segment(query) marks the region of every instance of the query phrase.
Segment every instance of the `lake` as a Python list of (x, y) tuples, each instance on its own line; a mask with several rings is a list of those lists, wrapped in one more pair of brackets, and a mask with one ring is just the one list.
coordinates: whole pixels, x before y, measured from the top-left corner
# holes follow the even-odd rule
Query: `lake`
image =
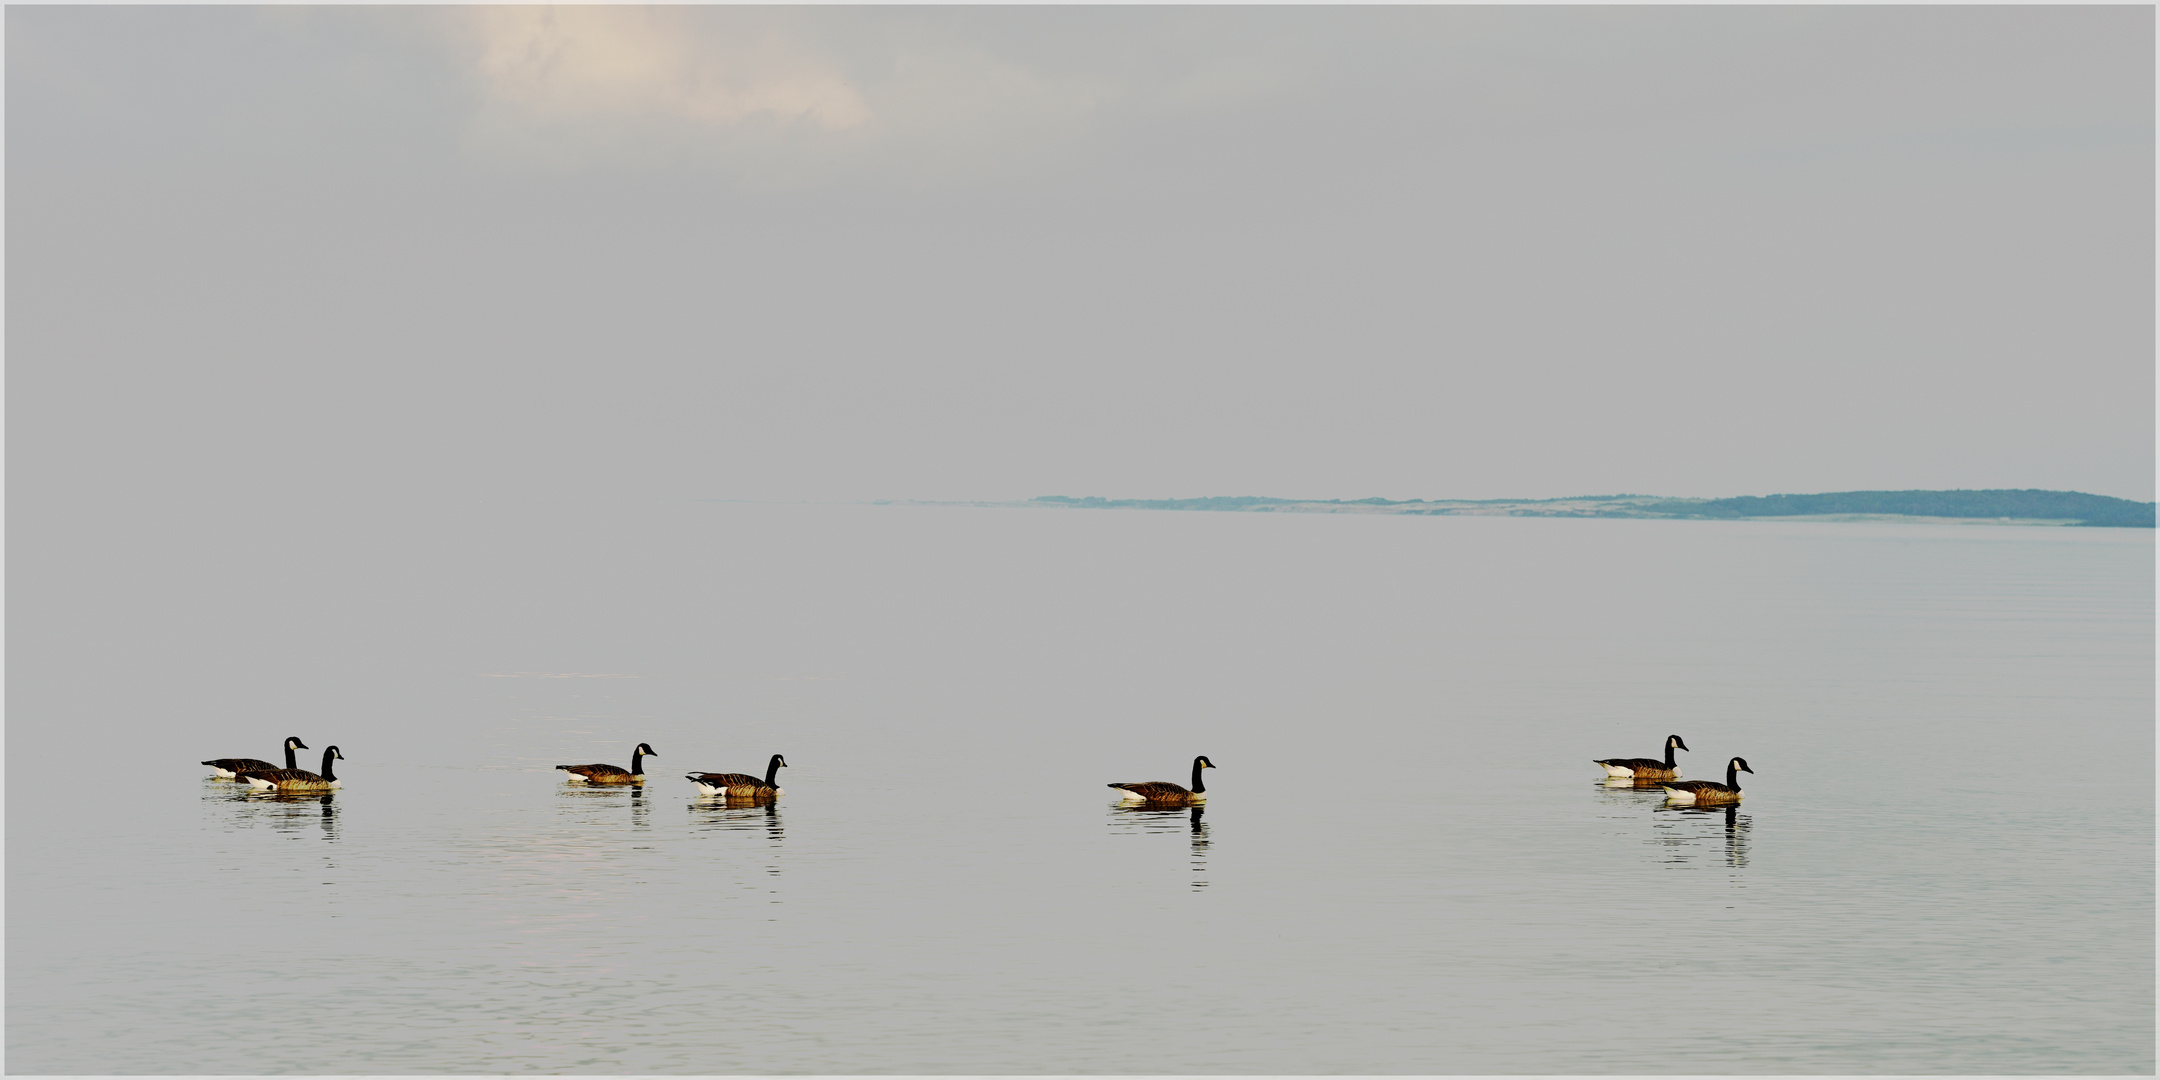
[[(19, 517), (10, 535), (7, 1066), (12, 1073), (2152, 1073), (2154, 1065), (2154, 533), (2149, 530), (1863, 524), (1403, 517), (720, 503), (392, 506), (307, 501), (107, 507), (81, 520)], [(1607, 788), (1591, 758), (1654, 755), (1677, 732), (1686, 777), (1718, 780), (1735, 754), (1754, 766), (1737, 810), (1667, 810), (1661, 792)], [(249, 796), (195, 763), (211, 757), (276, 757), (286, 735), (344, 752), (334, 796)], [(1108, 781), (1185, 780), (1196, 754), (1212, 758), (1205, 813), (1114, 806)], [(698, 799), (685, 771), (758, 771), (778, 751), (786, 794), (769, 807)], [(639, 741), (655, 748), (642, 789), (569, 785), (554, 764), (627, 761)]]

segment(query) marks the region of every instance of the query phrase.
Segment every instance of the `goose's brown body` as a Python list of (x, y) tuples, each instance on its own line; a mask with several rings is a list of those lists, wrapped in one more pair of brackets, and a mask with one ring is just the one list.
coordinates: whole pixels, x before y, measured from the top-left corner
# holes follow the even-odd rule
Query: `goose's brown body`
[(287, 791), (333, 790), (342, 784), (334, 774), (334, 761), (342, 759), (341, 751), (335, 745), (325, 748), (321, 774), (299, 769), (279, 769), (245, 770), (237, 773), (237, 778), (249, 782), (252, 786)]
[(1201, 770), (1215, 767), (1204, 755), (1194, 759), (1191, 789), (1167, 781), (1112, 783), (1107, 786), (1129, 793), (1123, 798), (1136, 799), (1152, 803), (1177, 804), (1203, 803), (1207, 799)]
[(620, 767), (603, 764), (590, 764), (575, 766), (557, 766), (556, 768), (569, 772), (588, 783), (640, 783), (644, 778), (642, 773), (632, 773)]
[(702, 786), (718, 789), (715, 793), (724, 794), (730, 797), (752, 797), (775, 794), (781, 789), (763, 782), (760, 777), (738, 773), (698, 773), (687, 777)]
[(1738, 790), (1717, 782), (1696, 780), (1692, 781), (1681, 781), (1660, 785), (1669, 792), (1686, 794), (1696, 803), (1738, 802), (1745, 796)]
[[(271, 762), (250, 758), (216, 759), (203, 761), (201, 764), (215, 768), (226, 774), (236, 775), (242, 772), (257, 771), (276, 771), (282, 767)], [(283, 768), (297, 768), (297, 761), (290, 761)]]
[[(275, 771), (281, 767), (271, 762), (250, 758), (212, 759), (200, 763), (218, 770), (218, 778), (238, 778), (239, 773), (254, 771)], [(285, 761), (282, 769), (297, 770), (295, 749), (309, 749), (298, 737), (289, 737), (284, 746)]]
[(1662, 762), (1651, 759), (1602, 759), (1595, 762), (1602, 765), (1624, 768), (1628, 770), (1627, 776), (1641, 780), (1677, 778), (1680, 774), (1678, 767), (1668, 767)]
[(1736, 803), (1744, 798), (1737, 778), (1741, 771), (1753, 772), (1744, 759), (1736, 757), (1728, 765), (1727, 781), (1723, 784), (1712, 781), (1675, 781), (1659, 785), (1668, 793), (1668, 801), (1701, 804)]
[[(1195, 799), (1196, 793), (1182, 786), (1163, 781), (1114, 783), (1107, 786), (1129, 792), (1147, 801), (1162, 802), (1178, 801), (1189, 802)], [(1202, 792), (1198, 797), (1203, 802), (1205, 797)]]
[(239, 775), (238, 779), (263, 782), (260, 786), (274, 787), (279, 790), (328, 790), (340, 786), (340, 782), (306, 770), (294, 769), (274, 769), (245, 772)]
[(1681, 775), (1674, 758), (1675, 749), (1683, 750), (1688, 749), (1678, 735), (1670, 735), (1666, 741), (1664, 760), (1640, 758), (1594, 759), (1595, 763), (1605, 768), (1609, 777), (1617, 779), (1654, 780), (1674, 779)]
[(648, 745), (642, 743), (633, 751), (631, 768), (627, 769), (607, 764), (559, 765), (554, 768), (570, 773), (575, 777), (588, 783), (603, 784), (642, 784), (645, 778), (642, 769), (642, 758), (646, 756), (658, 756)]
[(783, 755), (774, 754), (769, 761), (767, 773), (762, 779), (754, 775), (738, 773), (714, 773), (710, 772), (686, 774), (686, 778), (691, 780), (699, 786), (703, 795), (724, 795), (730, 798), (771, 798), (784, 793), (777, 785), (777, 771), (786, 765)]

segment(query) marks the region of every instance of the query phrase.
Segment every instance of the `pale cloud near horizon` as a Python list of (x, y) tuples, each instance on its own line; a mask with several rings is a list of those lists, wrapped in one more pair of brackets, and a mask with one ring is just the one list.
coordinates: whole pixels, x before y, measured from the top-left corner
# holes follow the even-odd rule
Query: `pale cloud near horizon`
[(679, 7), (481, 6), (461, 10), (461, 21), (480, 46), (473, 62), (494, 101), (552, 119), (603, 123), (625, 117), (663, 116), (723, 127), (761, 116), (833, 130), (857, 129), (872, 118), (860, 91), (830, 67), (769, 34), (742, 39), (699, 34)]
[(537, 162), (568, 169), (637, 167), (661, 162), (706, 167), (764, 187), (870, 168), (921, 179), (999, 173), (1069, 143), (1101, 108), (1151, 98), (1165, 108), (1206, 108), (1241, 99), (1269, 82), (1249, 57), (1204, 63), (1159, 85), (1144, 85), (1124, 73), (1083, 66), (1056, 70), (1016, 57), (985, 36), (943, 21), (896, 21), (867, 34), (816, 10), (616, 6), (582, 7), (503, 6), (460, 9), (439, 24), (480, 90), (467, 132), (466, 149), (484, 161)]

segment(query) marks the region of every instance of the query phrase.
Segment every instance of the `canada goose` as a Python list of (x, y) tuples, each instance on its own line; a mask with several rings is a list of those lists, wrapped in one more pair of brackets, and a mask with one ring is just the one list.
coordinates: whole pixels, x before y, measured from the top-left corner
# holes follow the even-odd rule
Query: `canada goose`
[(1202, 774), (1203, 769), (1214, 767), (1205, 755), (1194, 758), (1191, 790), (1169, 782), (1157, 781), (1129, 783), (1112, 783), (1107, 786), (1124, 791), (1121, 800), (1133, 800), (1157, 803), (1179, 803), (1188, 804), (1206, 802), (1206, 797)]
[(750, 797), (759, 798), (783, 795), (784, 790), (776, 786), (777, 770), (788, 765), (781, 754), (773, 754), (762, 782), (754, 775), (738, 773), (700, 773), (686, 774), (686, 778), (696, 783), (701, 795), (724, 795), (737, 798)]
[(1689, 750), (1679, 735), (1669, 735), (1665, 745), (1665, 756), (1662, 763), (1655, 759), (1632, 758), (1599, 759), (1594, 762), (1604, 767), (1609, 778), (1630, 778), (1648, 780), (1674, 779), (1681, 775), (1676, 765), (1674, 755), (1675, 750)]
[[(234, 779), (240, 771), (259, 771), (274, 770), (279, 768), (271, 762), (250, 758), (216, 759), (201, 762), (201, 764), (212, 767), (217, 778)], [(295, 749), (309, 749), (298, 737), (289, 737), (284, 744), (285, 763), (284, 769), (297, 770)]]
[(1738, 802), (1744, 797), (1738, 781), (1739, 772), (1753, 772), (1743, 758), (1735, 757), (1729, 762), (1726, 782), (1722, 784), (1711, 781), (1681, 781), (1659, 785), (1668, 793), (1667, 797), (1670, 802), (1705, 804)]
[(641, 784), (644, 779), (642, 768), (642, 757), (658, 755), (645, 743), (640, 743), (633, 751), (631, 768), (627, 771), (615, 766), (604, 764), (570, 765), (559, 765), (554, 768), (572, 773), (574, 778), (590, 783), (603, 784)]
[(273, 788), (284, 791), (332, 790), (340, 787), (340, 781), (333, 773), (333, 761), (342, 759), (342, 753), (336, 745), (325, 748), (320, 774), (298, 769), (243, 770), (237, 776), (259, 789)]

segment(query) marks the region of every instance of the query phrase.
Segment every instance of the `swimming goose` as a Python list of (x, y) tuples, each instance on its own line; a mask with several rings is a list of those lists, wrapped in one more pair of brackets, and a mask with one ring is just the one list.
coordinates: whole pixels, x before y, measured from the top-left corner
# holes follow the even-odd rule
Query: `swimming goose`
[(1169, 782), (1158, 781), (1129, 783), (1112, 783), (1107, 786), (1124, 791), (1120, 799), (1162, 803), (1181, 803), (1188, 804), (1206, 802), (1206, 797), (1202, 774), (1203, 769), (1214, 767), (1205, 755), (1194, 758), (1191, 790)]
[(1689, 750), (1679, 735), (1670, 735), (1666, 741), (1664, 761), (1660, 762), (1655, 759), (1635, 758), (1598, 759), (1593, 762), (1604, 767), (1611, 778), (1660, 779), (1672, 779), (1680, 776), (1674, 757), (1675, 750)]
[(237, 778), (245, 780), (255, 788), (264, 789), (273, 788), (284, 791), (329, 790), (339, 788), (340, 782), (333, 772), (333, 762), (342, 758), (342, 753), (336, 745), (325, 748), (320, 774), (297, 769), (242, 770)]
[[(217, 778), (234, 779), (242, 770), (253, 770), (257, 771), (274, 770), (279, 768), (271, 762), (250, 758), (214, 759), (201, 762), (201, 764), (212, 767)], [(309, 749), (298, 737), (289, 737), (284, 743), (285, 767), (288, 771), (297, 769), (295, 749)]]
[(1722, 784), (1711, 781), (1681, 781), (1659, 785), (1667, 792), (1669, 802), (1702, 804), (1739, 802), (1743, 797), (1738, 780), (1738, 774), (1743, 771), (1753, 773), (1743, 758), (1735, 757), (1729, 762), (1726, 782)]
[(700, 773), (686, 774), (686, 778), (696, 783), (701, 795), (724, 795), (737, 798), (749, 797), (762, 798), (783, 795), (784, 791), (776, 785), (777, 770), (788, 765), (781, 754), (773, 754), (762, 782), (754, 775), (738, 773)]
[(629, 770), (607, 764), (559, 765), (554, 768), (572, 773), (574, 778), (590, 783), (605, 784), (641, 784), (644, 779), (642, 768), (642, 757), (658, 755), (645, 743), (640, 743), (633, 751), (632, 764)]

